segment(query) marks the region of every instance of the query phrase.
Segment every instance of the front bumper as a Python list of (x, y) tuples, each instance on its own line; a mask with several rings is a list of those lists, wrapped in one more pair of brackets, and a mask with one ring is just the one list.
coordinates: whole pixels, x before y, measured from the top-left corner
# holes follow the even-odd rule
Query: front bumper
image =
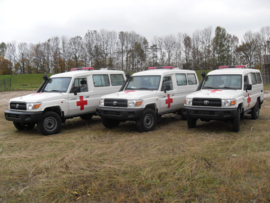
[(226, 120), (231, 119), (236, 117), (238, 108), (208, 108), (202, 107), (204, 108), (184, 106), (182, 109), (182, 113), (188, 117), (186, 118), (197, 118), (203, 120)]
[(136, 109), (134, 108), (130, 109), (114, 108), (100, 107), (96, 109), (97, 114), (102, 118), (113, 119), (121, 120), (124, 121), (129, 120), (134, 121), (142, 117), (144, 109)]
[(22, 123), (36, 123), (41, 120), (42, 114), (44, 112), (30, 112), (24, 111), (26, 112), (6, 110), (5, 112), (5, 116), (6, 120), (11, 121)]

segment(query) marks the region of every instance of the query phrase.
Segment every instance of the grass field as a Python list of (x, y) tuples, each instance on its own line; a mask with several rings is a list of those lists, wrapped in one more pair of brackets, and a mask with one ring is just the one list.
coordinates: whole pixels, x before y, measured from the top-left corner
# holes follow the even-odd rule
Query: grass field
[[(8, 88), (9, 91), (26, 90), (36, 90), (39, 88), (43, 81), (43, 74), (23, 74), (19, 75), (0, 75), (0, 80), (4, 79), (8, 79), (11, 78), (11, 88)], [(53, 74), (47, 74), (48, 78), (49, 77)], [(3, 91), (3, 88), (0, 88), (0, 91)]]
[[(43, 74), (23, 74), (19, 75), (0, 75), (0, 80), (7, 79), (11, 78), (11, 88), (6, 88), (8, 89), (4, 90), (4, 88), (0, 86), (0, 91), (10, 91), (27, 90), (36, 90), (39, 88), (43, 81)], [(199, 80), (201, 80), (201, 72), (203, 71), (196, 71), (198, 76)], [(48, 78), (49, 77), (53, 74), (47, 74)], [(210, 71), (204, 71), (207, 73)]]
[[(258, 120), (252, 120), (248, 114), (241, 122), (241, 129), (239, 133), (231, 132), (231, 124), (213, 121), (209, 123), (199, 121), (196, 128), (188, 130), (186, 121), (182, 120), (180, 116), (171, 114), (161, 118), (155, 130), (147, 133), (138, 133), (133, 122), (121, 123), (119, 127), (112, 129), (107, 129), (103, 126), (99, 117), (95, 117), (90, 121), (84, 121), (78, 118), (67, 120), (59, 134), (50, 136), (43, 136), (39, 134), (36, 128), (30, 131), (17, 131), (11, 122), (6, 121), (4, 117), (4, 111), (7, 107), (9, 98), (25, 94), (30, 92), (1, 92), (0, 98), (0, 202), (270, 202), (270, 135), (269, 131), (270, 117), (270, 97), (265, 98)], [(270, 92), (269, 84), (265, 89)]]

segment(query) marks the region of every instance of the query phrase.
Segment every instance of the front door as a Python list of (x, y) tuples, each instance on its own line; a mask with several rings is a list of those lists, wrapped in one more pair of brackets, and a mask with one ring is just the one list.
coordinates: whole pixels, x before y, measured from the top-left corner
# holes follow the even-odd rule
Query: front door
[(83, 78), (79, 77), (81, 78), (76, 78), (74, 79), (72, 87), (68, 97), (69, 107), (68, 116), (72, 116), (90, 113), (90, 102), (89, 87), (89, 83), (87, 80), (87, 78)]

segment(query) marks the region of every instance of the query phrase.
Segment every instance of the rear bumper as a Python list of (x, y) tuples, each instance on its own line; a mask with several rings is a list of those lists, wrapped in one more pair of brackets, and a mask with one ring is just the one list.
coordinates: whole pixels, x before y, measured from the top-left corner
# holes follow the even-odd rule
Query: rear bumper
[(190, 107), (184, 106), (182, 109), (182, 113), (188, 117), (186, 118), (196, 118), (204, 120), (226, 120), (231, 119), (236, 117), (237, 113), (237, 108), (207, 108), (203, 107), (203, 108), (194, 107)]
[(42, 114), (44, 112), (24, 112), (16, 111), (6, 110), (5, 112), (5, 116), (6, 120), (11, 121), (23, 123), (36, 123), (41, 120)]
[(112, 108), (100, 107), (96, 109), (97, 114), (102, 118), (113, 119), (127, 121), (125, 120), (129, 120), (133, 121), (138, 119), (142, 117), (144, 109), (132, 109)]

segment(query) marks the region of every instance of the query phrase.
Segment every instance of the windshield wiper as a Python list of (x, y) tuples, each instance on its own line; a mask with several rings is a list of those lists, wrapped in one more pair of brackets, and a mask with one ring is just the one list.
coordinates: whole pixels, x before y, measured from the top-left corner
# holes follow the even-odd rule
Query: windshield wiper
[(151, 90), (148, 88), (143, 87), (141, 88), (137, 88), (140, 90)]
[(52, 90), (49, 92), (59, 92), (59, 90)]
[(217, 89), (214, 87), (209, 86), (206, 86), (202, 87), (202, 89)]

